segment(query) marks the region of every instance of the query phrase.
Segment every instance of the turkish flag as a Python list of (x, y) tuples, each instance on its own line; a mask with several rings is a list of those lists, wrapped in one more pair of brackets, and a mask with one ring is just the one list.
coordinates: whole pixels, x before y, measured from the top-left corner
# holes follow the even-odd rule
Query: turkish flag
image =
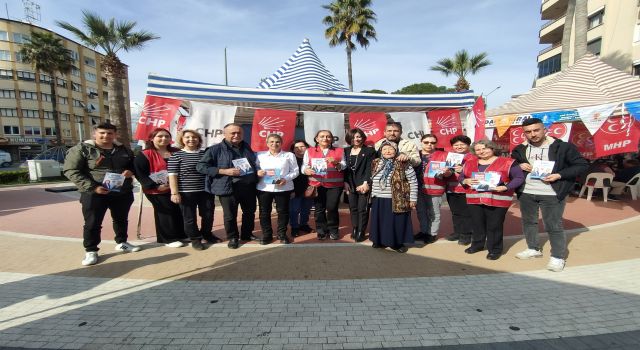
[(386, 114), (382, 112), (366, 112), (362, 113), (349, 113), (349, 124), (351, 129), (359, 129), (363, 131), (367, 138), (366, 145), (372, 145), (376, 142), (384, 137), (384, 132), (387, 121)]
[(508, 130), (509, 140), (509, 152), (512, 152), (515, 147), (523, 143), (526, 139), (524, 135), (523, 128), (520, 126), (513, 126)]
[(611, 117), (606, 120), (597, 131), (593, 137), (595, 148), (595, 154), (597, 158), (617, 154), (631, 152), (637, 152), (638, 148), (638, 144), (640, 137), (640, 129), (637, 121), (632, 117), (628, 115), (618, 117)]
[(255, 152), (268, 150), (266, 143), (266, 139), (269, 134), (277, 134), (281, 136), (283, 140), (282, 145), (283, 150), (288, 151), (295, 138), (296, 111), (279, 110), (261, 109), (257, 109), (254, 114), (251, 139), (251, 147)]
[(554, 123), (547, 128), (547, 135), (563, 141), (568, 142), (571, 130), (572, 123)]
[(437, 148), (442, 148), (448, 151), (452, 150), (449, 140), (455, 136), (462, 135), (462, 126), (458, 109), (450, 109), (446, 110), (436, 110), (428, 112), (428, 118), (431, 123), (431, 130), (433, 134), (437, 136), (438, 141)]
[(170, 131), (171, 123), (176, 115), (178, 108), (181, 104), (182, 100), (146, 95), (143, 108), (139, 118), (134, 139), (139, 140), (147, 140), (152, 131), (157, 128), (164, 128)]
[(596, 159), (595, 147), (593, 137), (589, 131), (586, 127), (582, 122), (574, 122), (572, 126), (569, 142), (575, 145), (583, 157), (590, 160)]
[[(476, 100), (472, 108), (473, 114), (474, 119), (475, 117), (475, 125), (474, 140), (480, 140), (486, 137), (485, 134), (485, 125), (486, 121), (485, 108), (484, 100), (482, 96), (479, 96)], [(470, 133), (469, 129), (467, 132)]]

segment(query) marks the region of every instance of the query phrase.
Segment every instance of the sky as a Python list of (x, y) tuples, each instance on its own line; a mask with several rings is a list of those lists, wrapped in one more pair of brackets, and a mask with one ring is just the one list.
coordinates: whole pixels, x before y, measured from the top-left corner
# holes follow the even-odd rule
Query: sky
[[(261, 79), (274, 73), (295, 51), (304, 39), (308, 38), (317, 55), (338, 80), (348, 87), (346, 51), (343, 46), (330, 48), (324, 36), (325, 25), (321, 21), (329, 13), (321, 7), (331, 0), (127, 0), (39, 0), (41, 20), (38, 24), (72, 40), (74, 35), (54, 25), (57, 20), (66, 21), (78, 27), (82, 27), (82, 10), (93, 11), (103, 18), (136, 21), (137, 27), (156, 34), (160, 39), (149, 42), (142, 50), (119, 53), (121, 60), (129, 66), (131, 102), (143, 102), (149, 73), (216, 84), (225, 84), (224, 52), (227, 48), (228, 82), (231, 86), (256, 87)], [(359, 47), (352, 55), (354, 91), (377, 89), (392, 92), (410, 84), (427, 82), (452, 88), (456, 81), (454, 76), (447, 77), (429, 69), (440, 59), (453, 56), (458, 50), (467, 49), (471, 55), (486, 51), (492, 64), (467, 79), (476, 94), (483, 93), (487, 98), (489, 108), (497, 107), (506, 102), (514, 95), (528, 92), (537, 72), (537, 53), (545, 47), (538, 43), (538, 34), (543, 22), (540, 18), (540, 0), (373, 0), (372, 8), (377, 16), (376, 28), (377, 38), (367, 49)], [(8, 0), (3, 18), (24, 19), (24, 10), (21, 0)]]

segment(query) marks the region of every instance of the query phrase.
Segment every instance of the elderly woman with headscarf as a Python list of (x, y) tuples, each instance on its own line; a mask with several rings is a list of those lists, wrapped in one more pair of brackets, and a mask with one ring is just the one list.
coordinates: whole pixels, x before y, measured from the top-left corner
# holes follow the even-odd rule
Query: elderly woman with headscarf
[(411, 215), (411, 210), (415, 208), (418, 194), (418, 186), (415, 172), (407, 162), (396, 161), (396, 157), (398, 153), (397, 144), (390, 142), (385, 142), (380, 149), (381, 158), (375, 159), (372, 165), (372, 186), (371, 190), (372, 200), (370, 231), (370, 238), (374, 248), (384, 248), (388, 247), (400, 253), (404, 253), (408, 250), (405, 244), (414, 242)]

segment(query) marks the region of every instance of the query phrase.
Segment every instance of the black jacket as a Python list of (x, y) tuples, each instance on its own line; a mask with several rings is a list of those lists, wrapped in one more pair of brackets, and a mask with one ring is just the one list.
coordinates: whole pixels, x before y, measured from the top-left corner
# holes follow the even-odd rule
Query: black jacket
[[(565, 142), (557, 138), (549, 147), (549, 160), (555, 162), (552, 173), (557, 173), (561, 175), (561, 179), (552, 183), (551, 186), (556, 193), (557, 199), (562, 200), (569, 194), (575, 183), (577, 177), (581, 175), (587, 168), (589, 164), (587, 160), (583, 158), (577, 149), (573, 144)], [(526, 152), (528, 144), (520, 144), (512, 151), (511, 156), (518, 164), (529, 163), (527, 159)], [(523, 192), (525, 183), (516, 190), (518, 197)]]
[(246, 142), (242, 141), (239, 150), (240, 155), (237, 155), (235, 150), (233, 150), (228, 142), (224, 140), (221, 142), (207, 148), (201, 160), (196, 166), (197, 171), (206, 175), (205, 186), (205, 191), (215, 195), (228, 195), (232, 194), (233, 177), (219, 174), (218, 169), (234, 168), (232, 160), (242, 158), (246, 158), (253, 169), (254, 173), (243, 176), (247, 178), (242, 180), (254, 188), (258, 181), (256, 173), (256, 157), (254, 152)]
[(361, 185), (365, 182), (368, 182), (371, 186), (371, 172), (372, 174), (371, 166), (372, 162), (376, 157), (376, 152), (373, 147), (363, 146), (357, 158), (357, 161), (354, 169), (351, 169), (350, 159), (351, 155), (350, 155), (352, 147), (348, 147), (344, 149), (345, 158), (347, 165), (347, 167), (344, 172), (345, 181), (350, 187), (353, 192), (356, 187)]
[(300, 175), (293, 180), (294, 186), (294, 191), (295, 197), (303, 197), (306, 189), (307, 189), (308, 185), (308, 176), (303, 173), (302, 170), (303, 158), (300, 158), (296, 157), (297, 165), (298, 163), (299, 173)]

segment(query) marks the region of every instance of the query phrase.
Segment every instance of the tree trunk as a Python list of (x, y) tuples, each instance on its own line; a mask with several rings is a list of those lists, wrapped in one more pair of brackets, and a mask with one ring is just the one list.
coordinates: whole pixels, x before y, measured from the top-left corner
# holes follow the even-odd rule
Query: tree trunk
[(353, 88), (352, 69), (352, 50), (348, 42), (346, 46), (346, 47), (348, 63), (348, 77), (349, 87), (349, 91), (353, 92)]
[(569, 0), (567, 9), (565, 17), (565, 21), (563, 31), (562, 43), (561, 60), (561, 71), (568, 67), (570, 62), (571, 42), (571, 35), (573, 27), (573, 21), (575, 10), (576, 0)]
[(588, 20), (587, 0), (575, 0), (575, 43), (574, 41), (575, 48), (574, 55), (576, 61), (587, 53), (587, 42)]
[(56, 146), (63, 146), (62, 138), (61, 134), (62, 134), (60, 119), (57, 107), (56, 76), (51, 72), (47, 72), (50, 76), (50, 85), (52, 102), (52, 110), (55, 132)]
[(125, 104), (125, 100), (123, 92), (123, 84), (122, 77), (119, 75), (107, 70), (105, 73), (107, 79), (109, 96), (108, 99), (109, 111), (108, 115), (112, 124), (116, 125), (118, 129), (118, 139), (125, 147), (129, 148), (131, 143), (131, 136), (129, 123), (127, 119)]

